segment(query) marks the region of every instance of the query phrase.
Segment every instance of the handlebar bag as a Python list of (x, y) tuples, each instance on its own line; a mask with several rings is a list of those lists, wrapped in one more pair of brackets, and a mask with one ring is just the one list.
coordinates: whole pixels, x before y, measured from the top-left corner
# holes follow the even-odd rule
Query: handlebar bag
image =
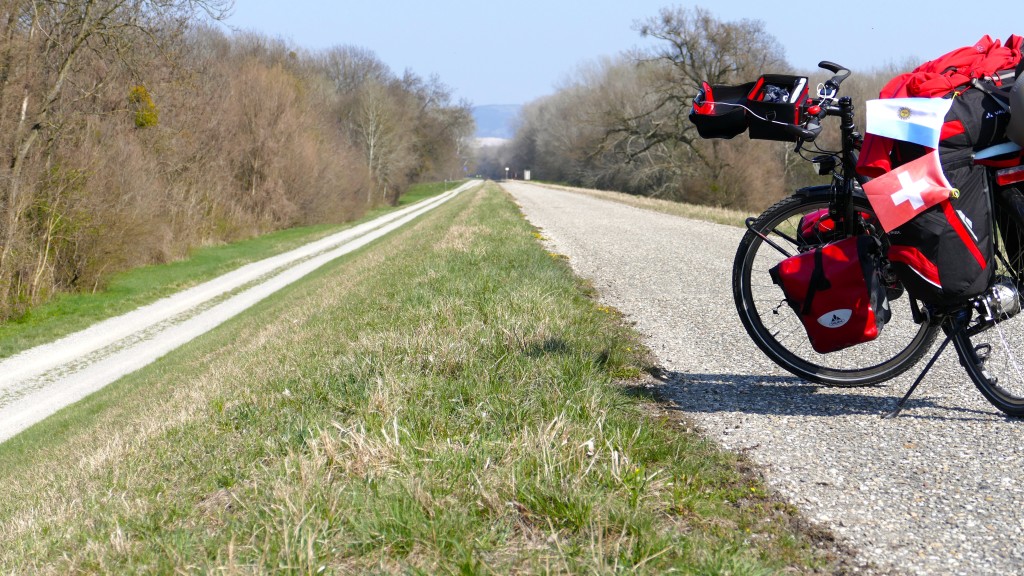
[(876, 339), (890, 317), (888, 301), (879, 270), (880, 250), (877, 239), (867, 235), (860, 235), (827, 244), (783, 260), (769, 271), (773, 282), (781, 287), (786, 301), (799, 317), (814, 350), (820, 353), (829, 353)]
[(808, 96), (808, 77), (776, 74), (764, 74), (754, 84), (747, 96), (749, 135), (750, 139), (757, 139), (783, 141), (795, 141), (796, 137), (785, 131), (785, 124), (799, 124), (801, 120), (801, 109)]
[(730, 139), (747, 130), (748, 126), (745, 108), (747, 95), (755, 84), (752, 82), (736, 86), (724, 85), (713, 85), (703, 82), (702, 87), (693, 101), (689, 119), (695, 125), (701, 138), (717, 138)]
[(796, 137), (785, 131), (786, 125), (800, 124), (802, 107), (807, 99), (808, 91), (807, 77), (776, 74), (764, 74), (757, 81), (738, 85), (711, 85), (704, 81), (693, 102), (688, 118), (696, 127), (701, 138), (719, 138), (730, 139), (749, 129), (749, 138), (785, 141), (795, 141)]

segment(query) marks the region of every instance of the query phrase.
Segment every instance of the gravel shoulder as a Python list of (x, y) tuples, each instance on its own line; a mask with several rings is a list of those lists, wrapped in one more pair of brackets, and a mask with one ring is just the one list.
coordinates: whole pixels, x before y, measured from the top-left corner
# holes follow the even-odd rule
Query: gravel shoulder
[(734, 310), (731, 293), (731, 267), (741, 229), (642, 210), (584, 195), (512, 181), (503, 185), (550, 244), (552, 250), (565, 255), (578, 274), (591, 281), (605, 303), (618, 308), (637, 328), (665, 371), (668, 382), (661, 393), (723, 447), (742, 453), (761, 468), (768, 483), (812, 520), (826, 527), (854, 549), (865, 571), (887, 574), (1007, 574), (1024, 572), (1024, 482), (1024, 429), (1021, 422), (1005, 418), (982, 398), (958, 364), (951, 348), (939, 360), (899, 418), (885, 421), (879, 416), (892, 408), (916, 376), (917, 370), (877, 387), (849, 389), (825, 388), (797, 379), (773, 365), (749, 340)]

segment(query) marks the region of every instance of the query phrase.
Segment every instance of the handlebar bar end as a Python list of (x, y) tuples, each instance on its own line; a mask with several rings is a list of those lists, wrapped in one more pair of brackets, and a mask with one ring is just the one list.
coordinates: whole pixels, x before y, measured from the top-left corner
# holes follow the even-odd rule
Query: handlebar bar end
[(851, 73), (851, 71), (840, 65), (829, 61), (822, 61), (818, 63), (820, 67), (833, 73), (833, 77), (824, 84), (826, 86), (838, 91), (839, 86)]
[(793, 124), (784, 126), (785, 131), (792, 136), (800, 140), (809, 141), (813, 141), (821, 131), (822, 127), (818, 124), (809, 123), (806, 128), (800, 125)]
[(829, 71), (834, 74), (838, 74), (842, 71), (849, 73), (849, 70), (843, 66), (833, 62), (829, 61), (819, 61), (818, 67)]

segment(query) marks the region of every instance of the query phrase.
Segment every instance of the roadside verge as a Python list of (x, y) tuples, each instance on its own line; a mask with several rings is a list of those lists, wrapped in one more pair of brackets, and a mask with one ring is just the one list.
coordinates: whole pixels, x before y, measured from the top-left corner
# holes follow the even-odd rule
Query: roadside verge
[(62, 408), (83, 398), (117, 379), (146, 365), (170, 351), (219, 325), (271, 294), (307, 275), (312, 271), (393, 231), (451, 199), (461, 192), (479, 185), (480, 181), (470, 181), (456, 189), (290, 251), (247, 265), (227, 274), (123, 315), (111, 318), (53, 342), (24, 351), (0, 362), (0, 442)]

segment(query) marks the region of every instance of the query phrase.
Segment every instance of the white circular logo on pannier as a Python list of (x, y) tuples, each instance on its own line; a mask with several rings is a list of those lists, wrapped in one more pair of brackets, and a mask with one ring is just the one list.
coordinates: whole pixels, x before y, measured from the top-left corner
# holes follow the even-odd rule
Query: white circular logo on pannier
[(853, 311), (850, 309), (837, 309), (824, 314), (817, 319), (817, 322), (821, 325), (827, 328), (838, 328), (843, 326), (850, 320)]

